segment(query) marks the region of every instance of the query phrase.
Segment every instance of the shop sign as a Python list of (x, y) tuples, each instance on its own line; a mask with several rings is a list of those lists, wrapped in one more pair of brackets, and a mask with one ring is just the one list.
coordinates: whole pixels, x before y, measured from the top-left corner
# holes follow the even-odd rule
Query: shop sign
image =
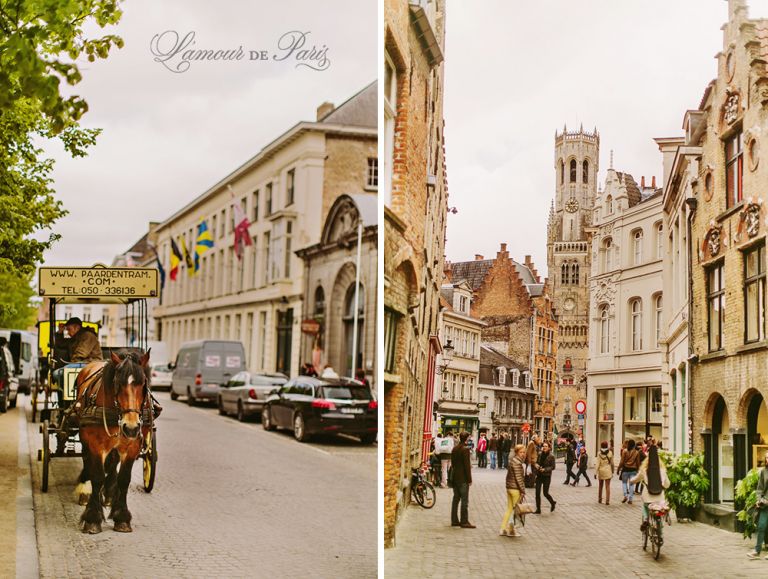
[(320, 323), (313, 319), (306, 319), (301, 322), (301, 331), (306, 334), (315, 335), (319, 333), (320, 329)]

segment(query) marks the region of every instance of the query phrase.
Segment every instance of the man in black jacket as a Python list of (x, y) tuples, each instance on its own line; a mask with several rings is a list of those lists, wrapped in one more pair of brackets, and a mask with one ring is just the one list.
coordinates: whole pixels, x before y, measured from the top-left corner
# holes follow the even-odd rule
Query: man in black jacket
[(504, 434), (502, 439), (500, 442), (500, 461), (501, 465), (500, 468), (507, 468), (508, 465), (509, 455), (512, 445), (511, 440), (511, 436), (508, 434)]
[(550, 512), (555, 511), (556, 502), (549, 494), (552, 472), (555, 468), (555, 457), (551, 454), (549, 443), (544, 442), (542, 446), (542, 451), (539, 455), (536, 467), (537, 474), (536, 483), (536, 509), (535, 514), (541, 514), (540, 506), (541, 504), (541, 493), (543, 488), (543, 493), (550, 503)]
[(572, 440), (568, 445), (566, 453), (566, 461), (565, 461), (567, 472), (567, 476), (566, 481), (562, 484), (569, 484), (572, 478), (574, 481), (578, 478), (573, 472), (573, 467), (576, 462), (576, 454), (575, 452), (576, 442)]
[[(459, 526), (463, 528), (476, 528), (468, 520), (468, 499), (469, 487), (472, 482), (470, 456), (470, 452), (466, 445), (466, 442), (469, 436), (469, 432), (461, 432), (459, 436), (459, 444), (452, 450), (451, 457), (452, 472), (453, 496), (451, 512), (451, 522), (452, 526)], [(461, 503), (461, 520), (458, 516), (458, 511), (459, 503)]]
[(572, 486), (576, 486), (582, 474), (587, 482), (587, 486), (591, 487), (592, 486), (587, 473), (588, 463), (588, 457), (585, 446), (581, 446), (581, 453), (578, 459), (578, 471)]

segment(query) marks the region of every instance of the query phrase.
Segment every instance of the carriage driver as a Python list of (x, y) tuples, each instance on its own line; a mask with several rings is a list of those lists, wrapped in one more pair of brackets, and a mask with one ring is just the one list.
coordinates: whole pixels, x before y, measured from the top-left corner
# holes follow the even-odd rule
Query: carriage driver
[(98, 338), (95, 332), (90, 328), (82, 326), (82, 321), (77, 317), (72, 317), (66, 323), (65, 327), (70, 337), (69, 352), (69, 362), (74, 363), (90, 362), (103, 359), (101, 348)]

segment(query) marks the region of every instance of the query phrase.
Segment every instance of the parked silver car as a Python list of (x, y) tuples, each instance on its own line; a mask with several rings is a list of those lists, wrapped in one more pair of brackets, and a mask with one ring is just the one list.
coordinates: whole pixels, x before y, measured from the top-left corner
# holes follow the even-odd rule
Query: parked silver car
[(16, 407), (19, 385), (19, 381), (17, 376), (13, 359), (10, 350), (7, 348), (0, 348), (0, 356), (4, 356), (4, 364), (8, 370), (8, 379), (0, 378), (0, 413), (5, 413), (9, 407), (12, 408)]
[(173, 373), (168, 364), (156, 364), (152, 366), (151, 381), (151, 385), (153, 389), (160, 390), (158, 389), (171, 390), (172, 376)]
[(267, 374), (244, 371), (237, 374), (229, 381), (221, 387), (218, 397), (218, 407), (220, 415), (235, 414), (239, 421), (245, 421), (249, 416), (260, 415), (266, 399), (272, 391), (279, 388), (288, 380), (284, 374)]

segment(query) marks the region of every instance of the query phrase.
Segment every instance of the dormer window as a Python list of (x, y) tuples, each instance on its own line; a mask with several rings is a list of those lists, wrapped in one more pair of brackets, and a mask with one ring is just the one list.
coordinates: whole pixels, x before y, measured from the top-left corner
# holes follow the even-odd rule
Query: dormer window
[(512, 384), (514, 387), (518, 387), (519, 383), (520, 373), (518, 369), (515, 368), (511, 370), (512, 378)]
[(502, 367), (498, 367), (497, 370), (498, 371), (499, 383), (501, 385), (505, 385), (506, 383), (506, 368)]
[(525, 388), (529, 388), (528, 389), (532, 388), (531, 379), (531, 374), (529, 371), (525, 371), (524, 373), (523, 371), (524, 378), (524, 382)]
[(466, 296), (460, 296), (459, 301), (459, 309), (460, 313), (468, 313), (468, 300)]

